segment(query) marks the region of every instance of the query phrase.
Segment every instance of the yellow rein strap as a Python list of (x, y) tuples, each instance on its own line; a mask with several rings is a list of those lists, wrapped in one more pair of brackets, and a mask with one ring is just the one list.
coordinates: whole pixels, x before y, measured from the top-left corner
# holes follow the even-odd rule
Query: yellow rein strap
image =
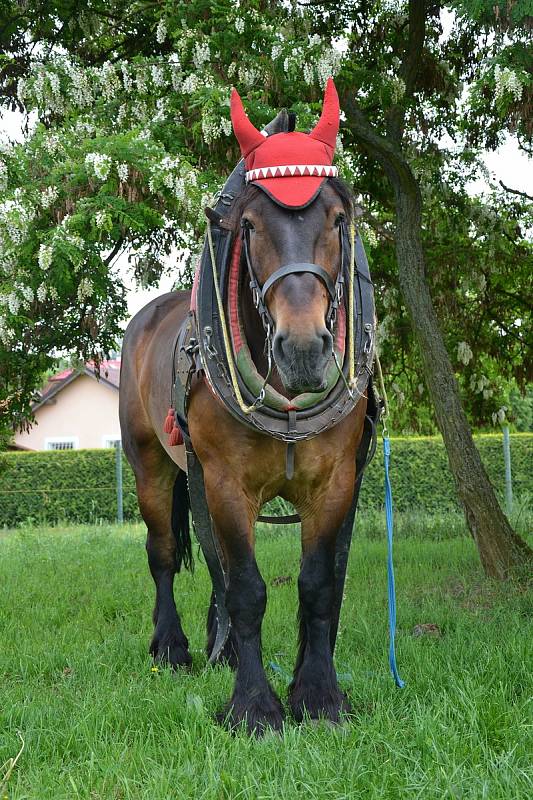
[(207, 234), (213, 274), (218, 309), (221, 322), (224, 343), (232, 387), (239, 406), (243, 413), (248, 414), (255, 410), (256, 404), (250, 406), (246, 405), (242, 396), (238, 382), (230, 339), (228, 331), (225, 312), (223, 302), (220, 291), (216, 261), (212, 239), (211, 226), (209, 219), (207, 221)]

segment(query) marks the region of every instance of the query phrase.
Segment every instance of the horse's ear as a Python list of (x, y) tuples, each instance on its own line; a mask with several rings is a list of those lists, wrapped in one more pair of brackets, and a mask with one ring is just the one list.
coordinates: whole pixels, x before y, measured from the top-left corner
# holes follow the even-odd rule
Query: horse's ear
[(324, 143), (326, 145), (334, 150), (336, 145), (336, 138), (339, 130), (340, 112), (339, 100), (336, 88), (332, 78), (330, 77), (327, 82), (324, 97), (322, 113), (320, 118), (317, 124), (309, 136)]
[(287, 132), (289, 129), (289, 115), (286, 109), (279, 110), (279, 112), (274, 119), (273, 119), (265, 126), (264, 130), (269, 136), (280, 133)]
[(235, 135), (238, 141), (243, 157), (246, 158), (251, 151), (264, 142), (264, 138), (251, 122), (247, 116), (241, 99), (235, 88), (233, 88), (231, 94), (230, 111), (231, 119)]

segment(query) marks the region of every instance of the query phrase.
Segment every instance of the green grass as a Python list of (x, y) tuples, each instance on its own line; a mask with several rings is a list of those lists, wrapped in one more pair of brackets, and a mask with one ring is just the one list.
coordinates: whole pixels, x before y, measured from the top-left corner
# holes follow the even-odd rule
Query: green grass
[[(19, 730), (27, 745), (0, 800), (126, 799), (167, 800), (171, 798), (277, 800), (284, 798), (392, 798), (513, 800), (533, 796), (530, 700), (532, 643), (531, 600), (523, 586), (497, 586), (483, 578), (474, 546), (468, 538), (400, 538), (395, 549), (399, 625), (397, 650), (400, 671), (408, 685), (396, 690), (388, 672), (385, 546), (382, 540), (357, 536), (353, 546), (336, 660), (342, 683), (353, 703), (353, 716), (342, 728), (287, 722), (283, 736), (267, 735), (262, 741), (228, 733), (213, 723), (213, 716), (230, 694), (233, 677), (227, 668), (206, 668), (203, 645), (209, 591), (205, 566), (200, 562), (194, 575), (179, 575), (176, 595), (195, 662), (192, 674), (152, 673), (147, 647), (151, 632), (152, 584), (145, 560), (142, 527), (83, 527), (64, 529), (23, 529), (0, 536), (0, 764), (17, 753)], [(258, 534), (258, 557), (270, 597), (263, 632), (265, 662), (276, 661), (282, 672), (269, 670), (274, 686), (284, 699), (296, 649), (296, 584), (300, 544), (295, 529)], [(411, 635), (418, 623), (435, 623), (443, 634), (438, 638)], [(279, 576), (290, 576), (292, 581), (271, 584)]]

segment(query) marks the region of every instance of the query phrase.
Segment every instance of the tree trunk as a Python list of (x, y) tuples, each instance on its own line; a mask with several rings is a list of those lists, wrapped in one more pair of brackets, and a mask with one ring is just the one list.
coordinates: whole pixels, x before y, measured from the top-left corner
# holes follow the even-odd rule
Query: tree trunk
[(477, 545), (484, 570), (489, 577), (505, 579), (512, 570), (533, 558), (533, 552), (513, 530), (501, 509), (478, 452), (460, 399), (458, 386), (444, 342), (425, 277), (424, 257), (420, 233), (420, 199), (418, 193), (409, 194), (401, 187), (395, 186), (397, 218), (396, 242), (400, 284), (420, 349), (426, 381), (433, 401), (438, 425), (443, 437), (459, 497), (464, 508), (468, 526)]
[(459, 389), (444, 342), (425, 276), (425, 262), (421, 236), (421, 198), (418, 184), (405, 158), (397, 145), (388, 138), (378, 135), (351, 97), (347, 97), (344, 104), (350, 129), (356, 138), (382, 166), (394, 190), (396, 205), (396, 243), (400, 285), (420, 349), (425, 377), (434, 406), (438, 425), (442, 434), (458, 495), (464, 508), (467, 524), (478, 548), (483, 568), (488, 576), (504, 580), (513, 570), (533, 561), (533, 551), (513, 530), (500, 507), (476, 447), (459, 395)]

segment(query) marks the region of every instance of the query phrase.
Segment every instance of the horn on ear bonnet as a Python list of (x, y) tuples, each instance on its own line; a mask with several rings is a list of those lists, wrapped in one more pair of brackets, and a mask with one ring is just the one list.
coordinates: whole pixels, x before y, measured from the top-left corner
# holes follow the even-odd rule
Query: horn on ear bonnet
[(247, 116), (238, 92), (232, 88), (231, 99), (231, 118), (235, 134), (245, 161), (247, 182), (258, 186), (280, 205), (289, 208), (302, 208), (314, 200), (326, 178), (336, 176), (338, 171), (332, 164), (339, 125), (340, 112), (338, 95), (332, 77), (326, 83), (322, 113), (317, 125), (309, 134), (295, 131), (275, 134), (266, 138), (256, 129)]

